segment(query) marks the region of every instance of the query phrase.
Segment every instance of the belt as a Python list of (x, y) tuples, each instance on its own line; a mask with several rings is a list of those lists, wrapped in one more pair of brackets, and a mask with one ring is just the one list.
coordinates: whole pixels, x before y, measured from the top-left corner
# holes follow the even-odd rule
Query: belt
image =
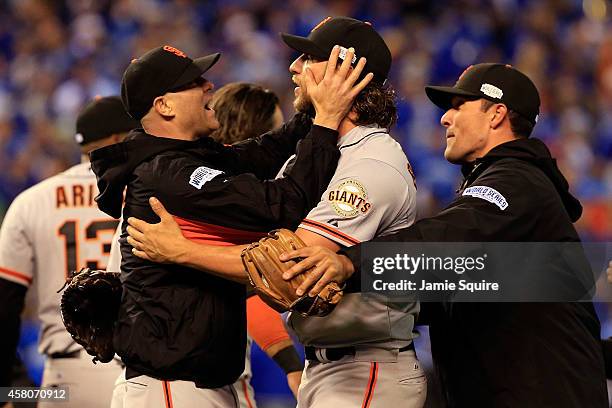
[[(176, 379), (167, 378), (163, 378), (157, 377), (147, 373), (142, 373), (131, 367), (125, 365), (125, 374), (126, 380), (128, 380), (142, 375), (150, 377), (160, 381), (175, 381)], [(192, 382), (198, 388), (202, 389), (209, 388), (200, 382), (196, 380), (183, 379), (180, 381)]]
[(50, 354), (49, 357), (53, 359), (79, 358), (77, 357), (79, 357), (82, 351), (83, 350), (75, 350), (77, 351), (69, 352), (70, 353), (62, 352), (58, 352)]
[[(305, 346), (305, 355), (306, 359), (325, 363), (339, 360), (346, 356), (355, 356), (356, 352), (356, 348), (351, 346), (352, 347), (328, 348), (318, 348), (309, 346)], [(415, 350), (413, 341), (410, 344), (397, 350), (403, 352), (411, 350)]]

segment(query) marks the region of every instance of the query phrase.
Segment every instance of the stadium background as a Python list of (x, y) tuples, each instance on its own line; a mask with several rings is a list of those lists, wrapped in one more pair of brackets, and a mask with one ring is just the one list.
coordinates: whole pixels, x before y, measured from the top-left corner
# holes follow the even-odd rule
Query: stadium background
[[(534, 134), (548, 144), (585, 209), (577, 228), (585, 241), (612, 241), (612, 4), (605, 0), (464, 0), (456, 1), (382, 0), (370, 1), (348, 0), (213, 0), (209, 1), (117, 0), (0, 0), (0, 219), (15, 196), (29, 186), (79, 161), (79, 152), (73, 140), (75, 116), (81, 107), (95, 96), (118, 94), (121, 74), (131, 59), (160, 44), (170, 44), (195, 57), (219, 50), (224, 54), (219, 64), (206, 75), (218, 86), (235, 80), (261, 83), (280, 95), (286, 118), (292, 111), (293, 86), (287, 68), (295, 56), (278, 38), (277, 32), (305, 34), (327, 15), (346, 15), (372, 22), (391, 47), (394, 60), (390, 83), (398, 90), (400, 120), (392, 133), (403, 146), (415, 170), (418, 184), (419, 218), (435, 213), (451, 200), (459, 181), (459, 170), (443, 160), (444, 137), (439, 122), (441, 112), (426, 99), (422, 86), (428, 83), (452, 84), (465, 67), (476, 62), (508, 62), (527, 73), (539, 88), (542, 99), (541, 115)], [(263, 406), (282, 406), (288, 395), (280, 371), (257, 350), (254, 355), (255, 384)], [(35, 321), (25, 320), (20, 349), (36, 380), (40, 375), (40, 359), (35, 349), (37, 327)], [(605, 335), (612, 335), (607, 304), (598, 305)]]

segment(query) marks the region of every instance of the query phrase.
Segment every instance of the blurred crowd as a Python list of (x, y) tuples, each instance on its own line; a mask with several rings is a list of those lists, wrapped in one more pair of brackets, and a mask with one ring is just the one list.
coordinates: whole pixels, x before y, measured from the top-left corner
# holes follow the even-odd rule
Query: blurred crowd
[(445, 162), (441, 153), (446, 140), (439, 122), (441, 112), (426, 99), (423, 88), (427, 83), (452, 84), (467, 65), (479, 62), (507, 62), (527, 73), (537, 85), (542, 95), (542, 108), (535, 135), (547, 142), (586, 210), (578, 228), (585, 240), (612, 240), (612, 75), (612, 5), (606, 0), (461, 0), (457, 1), (401, 0), (272, 0), (0, 0), (0, 217), (17, 194), (29, 186), (74, 164), (80, 157), (73, 139), (75, 117), (80, 108), (95, 96), (118, 94), (122, 72), (133, 58), (158, 45), (170, 44), (195, 57), (218, 50), (224, 55), (208, 77), (219, 86), (232, 81), (249, 81), (267, 86), (280, 96), (286, 116), (292, 113), (293, 86), (287, 68), (295, 55), (279, 40), (278, 31), (306, 35), (312, 27), (328, 15), (347, 15), (370, 22), (381, 32), (392, 50), (394, 61), (390, 83), (398, 90), (400, 119), (392, 134), (400, 141), (412, 163), (418, 180), (419, 216), (435, 213), (451, 200), (460, 178), (457, 168)]

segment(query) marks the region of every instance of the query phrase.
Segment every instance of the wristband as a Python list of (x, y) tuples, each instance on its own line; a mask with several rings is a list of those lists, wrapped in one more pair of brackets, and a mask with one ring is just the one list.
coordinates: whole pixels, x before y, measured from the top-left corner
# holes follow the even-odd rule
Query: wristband
[(298, 371), (302, 371), (304, 367), (303, 363), (300, 357), (295, 349), (293, 345), (291, 345), (282, 349), (278, 352), (272, 357), (278, 366), (281, 367), (286, 374)]

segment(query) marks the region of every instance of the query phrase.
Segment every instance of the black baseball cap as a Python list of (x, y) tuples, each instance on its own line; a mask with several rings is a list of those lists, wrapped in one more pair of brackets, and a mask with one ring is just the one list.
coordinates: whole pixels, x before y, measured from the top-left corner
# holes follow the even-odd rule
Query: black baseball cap
[(540, 103), (540, 99), (538, 91), (534, 84), (527, 76), (510, 65), (497, 63), (481, 63), (467, 68), (453, 87), (435, 86), (425, 86), (426, 94), (433, 103), (446, 111), (451, 108), (451, 101), (453, 96), (462, 96), (472, 99), (484, 98), (491, 101), (505, 104), (508, 108), (518, 113), (535, 125), (538, 119)]
[(108, 137), (114, 134), (127, 132), (135, 128), (140, 127), (140, 122), (127, 114), (119, 96), (108, 96), (110, 97), (97, 98), (86, 106), (79, 114), (77, 118), (75, 140), (80, 145), (84, 145), (94, 141)]
[(124, 73), (121, 86), (121, 97), (126, 111), (135, 119), (140, 119), (149, 111), (155, 98), (175, 89), (179, 89), (200, 77), (218, 61), (221, 55), (220, 53), (215, 53), (193, 60), (180, 50), (167, 44), (153, 49), (149, 51), (139, 58), (132, 61)]
[(369, 71), (374, 74), (374, 81), (384, 83), (388, 76), (392, 61), (391, 52), (383, 39), (374, 29), (371, 24), (348, 17), (327, 17), (312, 29), (308, 37), (302, 37), (285, 33), (281, 33), (282, 40), (291, 48), (299, 52), (324, 60), (328, 59), (334, 45), (338, 45), (347, 49), (353, 47), (355, 52), (354, 65), (362, 57), (368, 59), (361, 76), (365, 76)]

